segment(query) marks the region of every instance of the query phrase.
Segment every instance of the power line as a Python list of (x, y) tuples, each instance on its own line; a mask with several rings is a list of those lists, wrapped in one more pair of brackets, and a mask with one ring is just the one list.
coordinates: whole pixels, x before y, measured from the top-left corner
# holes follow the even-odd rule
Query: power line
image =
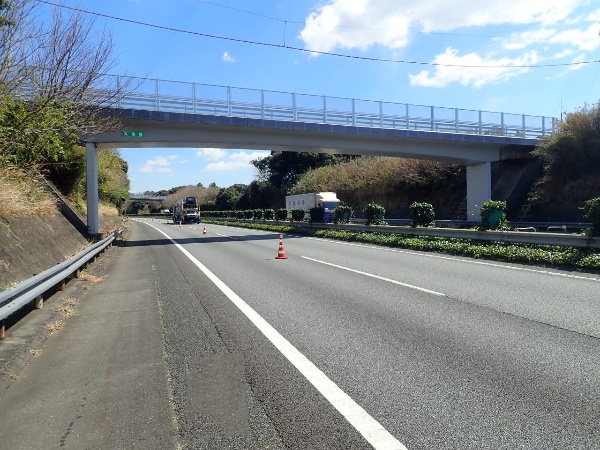
[[(285, 19), (264, 15), (256, 12), (233, 7), (208, 0), (196, 0), (197, 2), (204, 3), (230, 10), (260, 17), (287, 24), (288, 23), (299, 24), (301, 25), (305, 23), (304, 21)], [(508, 39), (504, 36), (464, 33), (437, 32), (433, 31), (426, 33), (422, 31), (415, 30), (415, 33), (424, 34), (446, 36), (454, 36), (474, 38), (497, 39)], [(352, 25), (336, 24), (336, 28), (343, 28), (363, 30), (382, 31), (393, 31), (393, 28), (369, 27)], [(522, 36), (520, 37), (513, 37), (512, 39), (525, 42), (535, 42), (535, 38), (527, 38)]]
[(499, 65), (475, 65), (453, 64), (408, 60), (402, 60), (379, 58), (321, 51), (286, 45), (243, 39), (198, 32), (133, 20), (110, 15), (58, 4), (45, 0), (35, 0), (36, 2), (56, 7), (117, 21), (185, 34), (222, 40), (246, 44), (263, 46), (284, 49), (319, 55), (328, 56), (367, 61), (429, 66), (444, 67), (471, 68), (493, 69), (506, 68), (545, 68), (574, 66), (591, 64), (600, 62), (600, 60), (594, 60), (565, 63), (543, 64)]

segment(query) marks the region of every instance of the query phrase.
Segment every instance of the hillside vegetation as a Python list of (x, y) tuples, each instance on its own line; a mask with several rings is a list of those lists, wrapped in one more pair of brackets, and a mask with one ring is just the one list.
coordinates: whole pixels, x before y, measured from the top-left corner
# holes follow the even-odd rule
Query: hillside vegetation
[(600, 103), (590, 107), (585, 107), (575, 112), (567, 114), (566, 119), (559, 124), (558, 132), (542, 142), (533, 153), (544, 161), (544, 174), (537, 182), (530, 196), (534, 203), (547, 203), (570, 204), (586, 201), (591, 198), (600, 196)]
[(328, 191), (333, 191), (347, 204), (358, 210), (373, 202), (383, 205), (388, 210), (407, 209), (414, 201), (434, 203), (439, 207), (452, 207), (466, 195), (466, 180), (464, 167), (456, 165), (432, 161), (385, 157), (365, 157), (346, 162), (311, 170), (304, 174), (288, 193)]

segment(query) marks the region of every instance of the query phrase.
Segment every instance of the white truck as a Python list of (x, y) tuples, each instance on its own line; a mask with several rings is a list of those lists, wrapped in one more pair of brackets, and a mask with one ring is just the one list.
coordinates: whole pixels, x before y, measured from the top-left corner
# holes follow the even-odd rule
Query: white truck
[(306, 213), (312, 208), (319, 206), (323, 207), (325, 211), (325, 222), (329, 222), (333, 219), (332, 215), (334, 209), (340, 205), (340, 201), (334, 192), (318, 192), (314, 193), (306, 193), (286, 196), (286, 209), (289, 211), (293, 209), (303, 209)]

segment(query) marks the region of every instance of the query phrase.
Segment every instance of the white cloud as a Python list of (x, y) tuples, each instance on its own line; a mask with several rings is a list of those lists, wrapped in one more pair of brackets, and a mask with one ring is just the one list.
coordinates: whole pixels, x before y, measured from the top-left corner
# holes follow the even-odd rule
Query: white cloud
[(356, 48), (365, 50), (375, 45), (380, 45), (390, 48), (400, 48), (408, 45), (411, 31), (434, 32), (446, 32), (467, 27), (483, 27), (491, 25), (520, 25), (535, 24), (548, 25), (561, 23), (581, 5), (585, 4), (586, 0), (509, 0), (489, 0), (477, 2), (470, 0), (430, 0), (418, 2), (411, 0), (328, 0), (325, 5), (320, 7), (308, 16), (299, 37), (305, 42), (305, 48), (325, 52), (331, 51), (337, 48)]
[(547, 40), (549, 43), (575, 46), (581, 50), (588, 51), (594, 51), (600, 47), (600, 36), (598, 35), (599, 29), (598, 24), (592, 24), (586, 29), (575, 29), (565, 30), (557, 33)]
[(248, 167), (251, 161), (257, 159), (267, 156), (271, 152), (261, 151), (256, 151), (249, 153), (242, 151), (229, 155), (225, 161), (221, 161), (209, 164), (205, 167), (205, 171), (209, 172), (230, 171)]
[(164, 157), (160, 156), (149, 160), (141, 167), (140, 172), (147, 173), (165, 173), (172, 172), (171, 162), (179, 157), (176, 155), (169, 155), (171, 156)]
[[(581, 54), (571, 60), (574, 63), (580, 63), (586, 60), (586, 58), (585, 54)], [(584, 65), (586, 64), (576, 64), (569, 67), (569, 70), (572, 71), (578, 70), (586, 66)]]
[(474, 53), (460, 56), (458, 50), (448, 47), (445, 52), (435, 57), (432, 63), (437, 64), (434, 72), (424, 70), (415, 75), (409, 75), (411, 85), (425, 87), (442, 87), (455, 82), (462, 85), (480, 88), (485, 85), (505, 81), (529, 70), (528, 68), (519, 66), (535, 64), (539, 62), (539, 57), (535, 51), (530, 52), (516, 58), (496, 58), (490, 57), (484, 58)]
[(226, 153), (223, 149), (219, 148), (202, 148), (197, 151), (197, 156), (201, 157), (208, 160), (217, 160), (223, 158), (226, 154)]
[(236, 59), (232, 56), (230, 55), (228, 51), (225, 51), (221, 58), (225, 62), (232, 63), (236, 62)]
[(503, 48), (507, 50), (519, 50), (538, 43), (544, 43), (556, 35), (557, 31), (553, 29), (540, 28), (542, 29), (532, 30), (520, 33), (514, 33), (504, 39), (500, 39)]
[(593, 21), (591, 22), (596, 22), (600, 21), (600, 9), (596, 9), (598, 10), (593, 11), (587, 16), (586, 20)]

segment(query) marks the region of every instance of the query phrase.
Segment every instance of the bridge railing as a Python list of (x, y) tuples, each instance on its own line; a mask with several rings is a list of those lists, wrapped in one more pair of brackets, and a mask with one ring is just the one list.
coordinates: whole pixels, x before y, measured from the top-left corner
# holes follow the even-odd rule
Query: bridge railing
[[(557, 126), (557, 119), (550, 117), (410, 104), (307, 94), (195, 83), (126, 77), (129, 93), (112, 106), (124, 108), (250, 118), (383, 128), (516, 137), (537, 139), (551, 135)], [(123, 85), (125, 77), (106, 75), (102, 82), (103, 87), (111, 85), (118, 87)]]

